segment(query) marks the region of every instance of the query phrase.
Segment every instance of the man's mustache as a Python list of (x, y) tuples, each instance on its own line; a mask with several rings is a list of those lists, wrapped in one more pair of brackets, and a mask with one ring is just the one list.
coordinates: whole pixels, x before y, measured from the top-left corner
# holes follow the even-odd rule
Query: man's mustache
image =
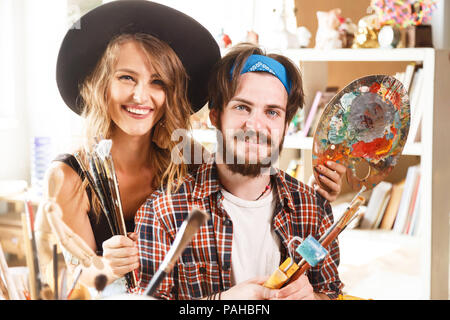
[(271, 144), (271, 137), (262, 132), (259, 132), (252, 130), (243, 131), (245, 130), (239, 130), (234, 132), (233, 133), (233, 137), (236, 141), (240, 141), (245, 142), (255, 137), (258, 143), (263, 144), (261, 143), (267, 144)]

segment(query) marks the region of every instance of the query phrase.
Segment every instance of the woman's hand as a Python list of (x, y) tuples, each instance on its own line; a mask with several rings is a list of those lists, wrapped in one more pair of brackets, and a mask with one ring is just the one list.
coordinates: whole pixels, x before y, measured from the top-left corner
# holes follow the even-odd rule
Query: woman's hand
[(139, 260), (138, 251), (136, 243), (137, 239), (137, 235), (134, 233), (129, 233), (128, 237), (122, 236), (114, 236), (107, 240), (103, 244), (103, 257), (106, 264), (110, 267), (113, 277), (117, 279), (123, 276), (127, 273), (136, 269), (139, 267)]
[(319, 165), (313, 168), (319, 175), (319, 181), (317, 182), (312, 175), (312, 180), (310, 184), (315, 188), (317, 192), (330, 202), (335, 201), (340, 193), (342, 184), (342, 179), (346, 172), (346, 168), (344, 165), (331, 161), (327, 161), (326, 166), (323, 165)]

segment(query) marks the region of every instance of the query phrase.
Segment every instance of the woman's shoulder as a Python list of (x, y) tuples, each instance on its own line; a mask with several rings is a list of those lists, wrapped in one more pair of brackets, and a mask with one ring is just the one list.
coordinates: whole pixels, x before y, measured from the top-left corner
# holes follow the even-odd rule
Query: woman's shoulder
[(46, 179), (47, 194), (50, 196), (56, 196), (59, 198), (61, 197), (67, 199), (72, 198), (82, 185), (82, 179), (78, 173), (77, 174), (76, 168), (74, 168), (67, 163), (62, 161), (53, 161), (50, 165), (46, 173)]

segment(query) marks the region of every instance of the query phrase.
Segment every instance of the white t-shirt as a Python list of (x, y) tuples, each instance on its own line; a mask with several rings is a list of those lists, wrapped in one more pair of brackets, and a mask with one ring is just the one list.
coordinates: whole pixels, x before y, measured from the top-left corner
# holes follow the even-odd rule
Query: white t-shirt
[(241, 199), (223, 189), (221, 190), (224, 196), (223, 205), (233, 224), (232, 255), (232, 285), (237, 284), (254, 277), (259, 276), (269, 276), (279, 267), (280, 261), (280, 254), (279, 250), (280, 244), (278, 237), (272, 229), (272, 220), (276, 203), (276, 197), (272, 192), (267, 196), (259, 200), (251, 201)]

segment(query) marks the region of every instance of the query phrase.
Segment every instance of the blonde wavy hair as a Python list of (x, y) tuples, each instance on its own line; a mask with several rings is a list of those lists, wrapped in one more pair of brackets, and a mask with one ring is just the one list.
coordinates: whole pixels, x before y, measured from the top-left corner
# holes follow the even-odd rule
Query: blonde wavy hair
[[(80, 155), (84, 162), (87, 162), (86, 152), (91, 152), (96, 137), (111, 138), (113, 123), (108, 111), (108, 91), (113, 75), (113, 71), (118, 59), (120, 46), (126, 42), (133, 41), (139, 46), (146, 55), (162, 81), (166, 97), (161, 118), (152, 128), (151, 140), (150, 144), (152, 159), (151, 164), (154, 170), (154, 178), (152, 184), (153, 189), (167, 185), (167, 193), (171, 193), (173, 186), (177, 189), (181, 184), (181, 178), (187, 174), (188, 169), (185, 163), (177, 164), (171, 161), (171, 155), (178, 142), (171, 140), (171, 134), (176, 129), (190, 130), (190, 124), (189, 117), (192, 112), (187, 96), (188, 77), (183, 65), (178, 57), (171, 47), (164, 42), (148, 34), (138, 33), (136, 34), (123, 34), (116, 37), (111, 40), (93, 72), (88, 76), (80, 87), (81, 105), (83, 110), (82, 115), (85, 119), (83, 141), (83, 150)], [(175, 150), (180, 156), (182, 150)], [(98, 204), (94, 207), (98, 209)]]

